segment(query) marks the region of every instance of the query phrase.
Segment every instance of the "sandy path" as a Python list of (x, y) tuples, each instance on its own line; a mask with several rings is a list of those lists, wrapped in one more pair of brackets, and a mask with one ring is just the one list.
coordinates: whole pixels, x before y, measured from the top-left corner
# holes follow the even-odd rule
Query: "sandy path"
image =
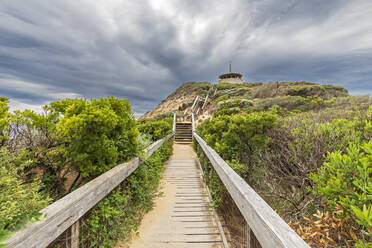
[(166, 215), (166, 213), (170, 211), (171, 203), (175, 201), (174, 193), (176, 189), (175, 190), (175, 186), (174, 186), (164, 181), (162, 181), (161, 189), (162, 195), (155, 200), (155, 204), (153, 210), (152, 210), (144, 216), (138, 231), (138, 235), (135, 235), (129, 243), (126, 243), (120, 240), (115, 248), (138, 248), (143, 247), (144, 243), (143, 237), (148, 236), (152, 231), (155, 223), (157, 223), (161, 217)]

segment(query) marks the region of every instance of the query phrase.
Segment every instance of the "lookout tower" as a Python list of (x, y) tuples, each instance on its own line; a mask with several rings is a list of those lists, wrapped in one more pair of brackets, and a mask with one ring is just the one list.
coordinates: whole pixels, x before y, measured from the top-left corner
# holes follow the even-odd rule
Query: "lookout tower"
[(236, 84), (243, 83), (242, 77), (243, 75), (239, 73), (232, 72), (231, 67), (231, 61), (229, 64), (229, 73), (223, 74), (219, 76), (219, 82), (231, 83)]

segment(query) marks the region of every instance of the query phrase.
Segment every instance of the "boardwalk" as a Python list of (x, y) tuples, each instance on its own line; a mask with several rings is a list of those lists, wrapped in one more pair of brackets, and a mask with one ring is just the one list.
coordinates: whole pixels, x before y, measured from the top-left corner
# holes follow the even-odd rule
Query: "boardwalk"
[(152, 248), (168, 248), (182, 247), (186, 248), (190, 247), (195, 248), (223, 247), (222, 237), (219, 231), (216, 219), (210, 206), (210, 201), (206, 190), (202, 181), (200, 170), (196, 161), (196, 155), (192, 149), (191, 145), (174, 144), (174, 153), (166, 165), (163, 186), (164, 195), (158, 200), (154, 210), (147, 216), (146, 216), (140, 229), (139, 237), (132, 243), (131, 248), (137, 248), (141, 247)]

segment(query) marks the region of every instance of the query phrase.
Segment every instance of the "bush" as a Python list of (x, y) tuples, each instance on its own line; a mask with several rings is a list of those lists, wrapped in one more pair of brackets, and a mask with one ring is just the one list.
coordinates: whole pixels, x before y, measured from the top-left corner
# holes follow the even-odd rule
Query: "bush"
[(371, 142), (360, 145), (351, 142), (345, 154), (340, 151), (333, 152), (328, 154), (327, 160), (319, 170), (315, 173), (311, 174), (310, 178), (316, 185), (313, 189), (314, 193), (325, 197), (330, 207), (333, 208), (339, 203), (344, 209), (343, 215), (351, 217), (356, 223), (361, 225), (369, 234), (372, 238), (372, 140)]
[(347, 90), (341, 87), (317, 84), (310, 82), (300, 81), (302, 82), (280, 82), (272, 82), (255, 88), (253, 92), (253, 96), (259, 98), (271, 98), (277, 96), (285, 96), (292, 95), (290, 96), (313, 97), (320, 97), (323, 99), (328, 99), (333, 97), (344, 96), (348, 96)]
[(28, 221), (36, 221), (40, 215), (39, 211), (47, 205), (51, 200), (41, 192), (43, 186), (40, 181), (36, 179), (29, 181), (23, 172), (24, 168), (29, 166), (33, 162), (30, 160), (25, 160), (23, 157), (23, 153), (21, 150), (19, 153), (11, 152), (4, 146), (5, 142), (8, 138), (7, 131), (9, 127), (8, 99), (4, 97), (0, 97), (0, 143), (3, 147), (0, 147), (0, 241), (4, 240), (9, 235), (11, 230), (22, 226)]
[(162, 120), (171, 121), (173, 124), (173, 119), (174, 113), (172, 112), (168, 112), (160, 114), (155, 117), (154, 116), (154, 120)]
[[(128, 101), (109, 97), (105, 98), (88, 100), (84, 99), (67, 99), (56, 101), (44, 106), (44, 113), (36, 113), (30, 110), (16, 111), (10, 117), (11, 122), (9, 133), (12, 138), (7, 142), (8, 148), (13, 150), (28, 149), (27, 159), (34, 161), (29, 168), (24, 168), (30, 177), (32, 170), (36, 168), (41, 171), (41, 175), (49, 193), (53, 198), (57, 199), (69, 192), (79, 183), (83, 183), (105, 172), (118, 164), (131, 158), (136, 155), (138, 146), (137, 141), (138, 132), (131, 112), (131, 108)], [(65, 184), (67, 173), (73, 173), (76, 178), (71, 185)]]
[[(328, 152), (333, 152), (338, 150), (345, 151), (350, 142), (358, 143), (368, 141), (368, 118), (365, 111), (361, 113), (340, 111), (336, 112), (323, 111), (318, 113), (305, 113), (282, 118), (274, 128), (268, 130), (267, 134), (271, 140), (268, 145), (268, 149), (261, 153), (261, 161), (263, 166), (265, 177), (262, 181), (267, 180), (264, 187), (257, 188), (268, 203), (275, 204), (276, 208), (282, 216), (291, 218), (299, 218), (305, 212), (314, 213), (314, 204), (320, 204), (314, 202), (314, 196), (307, 191), (305, 187), (312, 187), (314, 184), (309, 178), (310, 173), (314, 172), (321, 167)], [(337, 119), (341, 116), (348, 119)]]
[(0, 150), (0, 217), (0, 241), (4, 239), (8, 235), (10, 230), (21, 227), (28, 221), (36, 221), (40, 216), (39, 211), (46, 206), (51, 200), (47, 197), (41, 192), (43, 184), (36, 178), (33, 180), (27, 181), (22, 172), (23, 167), (27, 166), (27, 163), (32, 163), (32, 161), (20, 161), (20, 156), (11, 153), (3, 147)]
[(137, 127), (138, 129), (141, 134), (146, 134), (151, 136), (153, 141), (156, 141), (162, 138), (171, 133), (172, 133), (173, 122), (173, 118), (168, 118), (163, 120), (155, 121), (149, 121), (145, 123), (141, 124), (140, 123)]
[(123, 100), (112, 97), (107, 98), (93, 99), (89, 101), (85, 99), (67, 99), (60, 101), (53, 102), (45, 108), (54, 113), (58, 113), (61, 117), (57, 125), (58, 132), (63, 138), (64, 144), (59, 148), (69, 165), (78, 171), (84, 178), (92, 178), (105, 172), (115, 166), (120, 162), (126, 161), (134, 156), (137, 150), (137, 142), (136, 138), (138, 133), (128, 100)]
[(262, 112), (258, 113), (242, 114), (229, 116), (225, 115), (217, 117), (212, 119), (208, 119), (202, 124), (198, 130), (201, 135), (210, 146), (214, 148), (219, 155), (226, 160), (235, 160), (244, 163), (248, 163), (257, 150), (265, 146), (269, 140), (265, 132), (269, 128), (273, 127), (277, 118), (275, 112)]
[(0, 97), (0, 144), (3, 145), (5, 141), (8, 137), (5, 133), (9, 127), (8, 114), (9, 107), (8, 104), (8, 99), (4, 97)]
[[(271, 206), (275, 206), (275, 210), (288, 221), (290, 220), (303, 226), (308, 224), (315, 227), (315, 224), (303, 223), (302, 217), (311, 218), (318, 210), (333, 213), (328, 208), (322, 199), (320, 194), (314, 195), (306, 189), (316, 187), (316, 183), (310, 179), (310, 174), (315, 172), (324, 164), (328, 153), (337, 152), (345, 153), (349, 147), (349, 143), (357, 144), (361, 144), (370, 140), (370, 126), (371, 114), (364, 111), (335, 111), (323, 110), (317, 113), (304, 113), (283, 118), (278, 123), (274, 128), (270, 129), (267, 133), (271, 140), (266, 150), (261, 155), (264, 175), (259, 186), (255, 188)], [(332, 237), (337, 237), (336, 241), (340, 243), (347, 242), (348, 237), (341, 234), (337, 235), (339, 228), (332, 228), (333, 232), (337, 233)], [(314, 237), (312, 241), (319, 245)], [(326, 235), (325, 231), (320, 235)]]

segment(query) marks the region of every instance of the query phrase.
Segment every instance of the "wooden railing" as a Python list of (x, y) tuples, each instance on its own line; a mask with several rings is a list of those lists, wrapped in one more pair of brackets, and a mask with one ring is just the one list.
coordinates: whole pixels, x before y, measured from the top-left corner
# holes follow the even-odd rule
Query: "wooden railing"
[[(137, 157), (128, 162), (118, 165), (110, 170), (57, 201), (42, 210), (42, 216), (40, 221), (33, 223), (28, 223), (26, 227), (17, 231), (9, 238), (2, 243), (8, 244), (7, 248), (41, 248), (46, 247), (62, 234), (66, 230), (71, 227), (72, 231), (71, 243), (69, 247), (74, 248), (78, 248), (79, 232), (79, 219), (115, 188), (134, 172), (143, 161), (141, 158)], [(164, 138), (155, 142), (144, 150), (145, 155), (145, 159), (151, 156), (153, 152), (157, 150), (162, 144), (173, 136), (173, 133)]]
[(191, 117), (192, 119), (192, 132), (196, 131), (195, 130), (195, 121), (194, 114), (193, 112), (191, 116), (193, 117)]
[(176, 124), (177, 114), (175, 111), (173, 114), (173, 125), (172, 129), (173, 133), (176, 131)]
[[(251, 230), (260, 244), (261, 247), (266, 248), (310, 248), (301, 237), (296, 234), (287, 224), (244, 180), (210, 147), (206, 143), (201, 137), (194, 132), (193, 136), (210, 162), (233, 200), (244, 218), (250, 229), (248, 235), (250, 235), (250, 230)], [(250, 236), (248, 236), (247, 247), (250, 247)]]

